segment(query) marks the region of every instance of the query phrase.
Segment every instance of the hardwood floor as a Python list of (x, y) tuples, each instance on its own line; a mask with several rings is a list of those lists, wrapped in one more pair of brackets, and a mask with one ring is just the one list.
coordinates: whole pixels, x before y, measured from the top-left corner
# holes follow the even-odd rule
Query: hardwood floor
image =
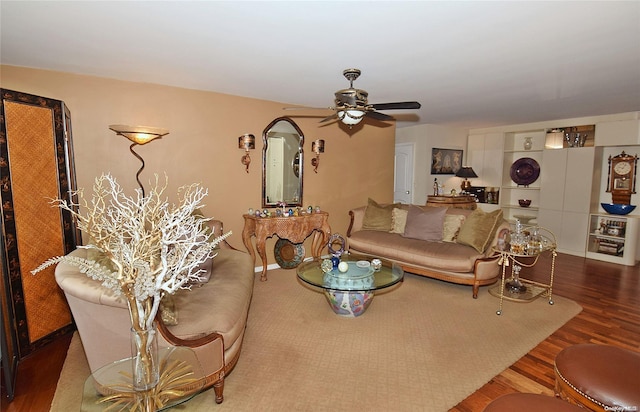
[[(504, 394), (515, 392), (540, 393), (552, 396), (555, 380), (553, 367), (555, 357), (559, 351), (568, 346), (579, 343), (589, 343), (609, 344), (633, 350), (640, 351), (640, 266), (629, 267), (566, 255), (559, 255), (557, 259), (556, 272), (553, 293), (576, 301), (583, 307), (583, 311), (555, 332), (526, 355), (451, 410), (456, 412), (481, 411), (492, 400)], [(533, 271), (525, 268), (521, 273), (522, 277), (542, 281), (548, 276), (544, 272), (547, 261), (540, 261)]]
[[(523, 357), (455, 407), (454, 412), (482, 411), (490, 401), (504, 394), (515, 392), (540, 393), (552, 396), (554, 384), (553, 362), (556, 355), (561, 349), (574, 344), (588, 342), (613, 345), (640, 351), (640, 266), (629, 267), (560, 254), (557, 259), (553, 293), (574, 300), (583, 307), (583, 311)], [(33, 411), (48, 411), (71, 337), (66, 336), (29, 356), (20, 363), (15, 400), (9, 404), (3, 394), (2, 411), (12, 412)], [(521, 276), (540, 281), (546, 281), (550, 260), (544, 256), (534, 269), (523, 269)]]

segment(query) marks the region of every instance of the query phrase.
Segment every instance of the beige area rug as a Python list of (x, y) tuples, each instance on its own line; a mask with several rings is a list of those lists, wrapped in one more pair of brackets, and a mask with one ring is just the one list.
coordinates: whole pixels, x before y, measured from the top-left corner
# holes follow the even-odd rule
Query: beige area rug
[[(505, 302), (502, 316), (496, 316), (499, 301), (482, 287), (477, 301), (473, 299), (471, 288), (411, 275), (392, 290), (377, 295), (366, 313), (357, 318), (341, 318), (332, 312), (323, 295), (298, 282), (293, 270), (270, 271), (268, 282), (256, 281), (242, 353), (236, 367), (225, 381), (224, 402), (216, 406), (212, 389), (171, 410), (198, 411), (323, 411), (346, 410), (399, 411), (447, 411), (512, 364), (583, 309), (575, 302), (555, 295), (553, 307), (544, 298), (528, 303)], [(72, 341), (51, 408), (53, 412), (79, 410), (83, 383), (89, 373), (80, 341), (76, 334)]]

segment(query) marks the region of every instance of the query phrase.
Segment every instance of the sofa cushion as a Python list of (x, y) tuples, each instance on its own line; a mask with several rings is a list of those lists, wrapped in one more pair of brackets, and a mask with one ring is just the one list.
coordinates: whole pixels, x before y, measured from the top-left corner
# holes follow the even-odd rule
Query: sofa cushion
[(184, 339), (195, 339), (214, 332), (222, 334), (225, 343), (225, 347), (229, 347), (242, 335), (253, 289), (254, 277), (253, 261), (248, 253), (230, 249), (220, 249), (215, 258), (209, 282), (199, 287), (194, 287), (190, 290), (179, 290), (173, 295), (175, 304), (179, 312), (179, 321), (177, 325), (167, 326), (176, 337)]
[(470, 246), (482, 254), (491, 243), (497, 228), (502, 220), (503, 211), (499, 209), (489, 213), (485, 212), (481, 209), (476, 209), (467, 217), (461, 227), (456, 241), (461, 244)]
[(382, 206), (377, 203), (373, 199), (369, 198), (367, 207), (366, 208), (363, 221), (363, 229), (368, 230), (377, 230), (389, 232), (391, 230), (392, 216), (392, 211), (398, 204), (393, 204)]
[(352, 234), (349, 238), (349, 250), (355, 253), (363, 253), (386, 258), (413, 266), (433, 268), (432, 269), (459, 273), (463, 276), (473, 277), (475, 261), (484, 256), (471, 247), (457, 243), (449, 242), (433, 242), (403, 237), (401, 234), (386, 233), (378, 231), (361, 230)]
[(451, 214), (447, 213), (444, 218), (443, 235), (443, 241), (448, 242), (455, 242), (459, 233), (461, 227), (466, 218), (464, 215), (458, 214)]
[(403, 236), (409, 238), (431, 241), (440, 241), (443, 237), (443, 229), (444, 219), (446, 212), (446, 208), (430, 208), (424, 209), (411, 205), (408, 211), (405, 229)]
[(398, 207), (397, 207), (392, 210), (392, 227), (390, 231), (392, 233), (398, 233), (403, 234), (405, 229), (408, 211)]

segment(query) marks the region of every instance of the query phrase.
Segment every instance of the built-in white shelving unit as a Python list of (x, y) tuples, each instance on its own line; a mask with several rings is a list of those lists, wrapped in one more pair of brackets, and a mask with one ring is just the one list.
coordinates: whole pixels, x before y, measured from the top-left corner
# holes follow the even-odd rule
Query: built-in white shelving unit
[[(540, 177), (527, 186), (516, 184), (511, 178), (510, 170), (513, 164), (518, 160), (524, 158), (529, 158), (534, 160), (541, 168), (543, 159), (543, 151), (545, 144), (546, 130), (533, 130), (505, 134), (502, 181), (500, 193), (500, 203), (503, 210), (505, 219), (514, 222), (517, 218), (524, 222), (523, 216), (532, 220), (537, 219), (539, 206), (541, 182)], [(529, 207), (523, 207), (519, 205), (519, 199), (527, 199), (532, 201)], [(525, 148), (525, 141), (531, 141), (531, 148)]]

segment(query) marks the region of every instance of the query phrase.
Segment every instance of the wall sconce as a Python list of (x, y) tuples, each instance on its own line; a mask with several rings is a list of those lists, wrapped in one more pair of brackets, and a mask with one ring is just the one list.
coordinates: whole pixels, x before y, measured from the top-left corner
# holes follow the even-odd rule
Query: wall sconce
[(461, 188), (463, 192), (467, 192), (470, 187), (471, 187), (471, 182), (467, 179), (470, 178), (477, 178), (478, 176), (474, 171), (471, 166), (463, 166), (457, 171), (456, 176), (459, 177), (463, 177), (464, 179), (461, 184)]
[(314, 172), (317, 173), (317, 169), (319, 165), (319, 157), (320, 153), (324, 153), (325, 146), (325, 142), (323, 139), (319, 139), (312, 142), (312, 152), (316, 154), (315, 158), (311, 158), (311, 163), (314, 168)]
[(130, 150), (133, 155), (140, 160), (142, 164), (136, 175), (136, 179), (142, 191), (142, 196), (145, 197), (145, 190), (139, 178), (140, 175), (145, 166), (144, 159), (132, 149), (137, 145), (143, 145), (163, 136), (169, 134), (169, 130), (160, 128), (141, 126), (115, 125), (110, 125), (109, 129), (113, 131), (118, 135), (125, 137), (133, 142), (130, 147)]
[(241, 163), (246, 166), (246, 173), (249, 173), (249, 166), (251, 161), (249, 151), (255, 149), (255, 136), (251, 134), (245, 134), (238, 138), (239, 144), (238, 142), (238, 147), (245, 150), (245, 154), (241, 158)]

